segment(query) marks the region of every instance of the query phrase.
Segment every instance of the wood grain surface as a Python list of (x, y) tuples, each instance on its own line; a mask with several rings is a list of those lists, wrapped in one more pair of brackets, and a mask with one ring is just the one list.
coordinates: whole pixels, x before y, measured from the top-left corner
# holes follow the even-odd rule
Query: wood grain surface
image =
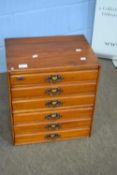
[[(33, 111), (36, 110), (38, 111), (42, 109), (47, 110), (54, 108), (57, 108), (69, 106), (69, 107), (72, 106), (80, 105), (78, 106), (85, 105), (93, 106), (95, 99), (95, 94), (88, 94), (84, 95), (84, 94), (82, 95), (73, 96), (50, 98), (40, 98), (42, 99), (35, 98), (27, 100), (28, 99), (24, 100), (14, 100), (12, 101), (13, 111), (16, 112), (22, 112), (31, 111), (29, 110)], [(58, 106), (52, 105), (56, 103), (61, 103), (57, 105)], [(50, 106), (49, 104), (50, 102)]]
[[(80, 66), (86, 68), (88, 64), (90, 67), (94, 66), (98, 66), (98, 61), (96, 57), (91, 48), (86, 40), (83, 36), (75, 36), (71, 35), (73, 36), (46, 37), (32, 38), (23, 38), (6, 39), (6, 48), (7, 62), (8, 70), (11, 71), (17, 71), (22, 70), (19, 68), (19, 64), (27, 64), (27, 66), (26, 70), (43, 69), (43, 73), (46, 68), (49, 69), (56, 68), (60, 70), (63, 66), (66, 71), (66, 68), (77, 67), (79, 68)], [(87, 57), (87, 61), (81, 61), (80, 58), (83, 57)], [(33, 59), (33, 55), (38, 55), (38, 57)], [(76, 49), (81, 49), (77, 52)]]
[(20, 98), (24, 98), (41, 97), (52, 97), (57, 96), (70, 95), (86, 93), (94, 93), (96, 89), (96, 81), (86, 81), (84, 82), (77, 83), (65, 84), (67, 83), (60, 85), (53, 85), (43, 86), (35, 85), (31, 85), (20, 87), (15, 87), (11, 88), (11, 92), (12, 96), (13, 99)]
[[(89, 80), (94, 80), (94, 82), (97, 78), (98, 74), (98, 70), (85, 70), (83, 71), (66, 72), (53, 73), (49, 74), (47, 73), (39, 74), (41, 73), (31, 74), (26, 74), (16, 75), (12, 75), (10, 78), (12, 87), (13, 86), (17, 85), (21, 86), (19, 85), (24, 85), (28, 84), (29, 85), (34, 84), (32, 85), (37, 84), (39, 86), (43, 85), (56, 84), (60, 84), (72, 82), (79, 82)], [(56, 75), (63, 77), (63, 79), (59, 81), (51, 82), (48, 81), (48, 78), (51, 76), (58, 76)]]
[[(19, 113), (13, 114), (14, 125), (22, 125), (29, 124), (29, 125), (34, 123), (34, 124), (38, 123), (42, 123), (59, 122), (68, 121), (83, 120), (88, 118), (92, 118), (93, 110), (93, 108), (91, 107), (85, 107), (79, 108), (78, 106), (76, 107), (69, 108), (59, 109), (61, 108), (57, 109), (52, 109), (47, 111), (41, 112), (33, 112)], [(59, 115), (59, 117), (56, 117), (56, 115)]]
[(11, 119), (13, 142), (15, 145), (53, 141), (57, 141), (89, 136), (91, 135), (92, 126), (97, 92), (97, 88), (100, 66), (97, 58), (84, 36), (54, 36), (52, 37), (21, 38), (13, 38), (5, 40), (7, 63), (9, 89), (9, 93), (11, 114)]
[[(24, 144), (35, 143), (42, 142), (59, 141), (71, 139), (80, 137), (84, 137), (89, 136), (89, 131), (91, 130), (87, 127), (85, 128), (75, 129), (62, 131), (46, 132), (41, 133), (29, 134), (15, 135), (15, 145)], [(55, 138), (53, 138), (53, 135), (55, 135)]]
[(25, 125), (27, 124), (23, 125), (16, 125), (14, 126), (14, 130), (16, 135), (21, 134), (31, 133), (42, 132), (53, 131), (73, 129), (79, 128), (88, 127), (90, 128), (91, 122), (91, 118), (87, 118), (83, 120), (74, 121), (70, 121), (62, 122), (63, 123), (59, 122), (45, 123), (37, 123), (33, 124), (35, 123), (28, 125), (30, 124)]

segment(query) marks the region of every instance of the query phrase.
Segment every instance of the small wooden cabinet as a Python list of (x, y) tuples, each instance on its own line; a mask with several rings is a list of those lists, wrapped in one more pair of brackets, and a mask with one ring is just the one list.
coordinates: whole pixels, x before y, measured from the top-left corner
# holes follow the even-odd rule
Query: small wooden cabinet
[(8, 76), (9, 91), (11, 114), (11, 118), (13, 141), (15, 145), (51, 141), (58, 141), (87, 136), (91, 135), (92, 122), (95, 105), (98, 80), (100, 67), (97, 59), (86, 40), (83, 36), (58, 36), (53, 37), (27, 38), (5, 39), (7, 60)]

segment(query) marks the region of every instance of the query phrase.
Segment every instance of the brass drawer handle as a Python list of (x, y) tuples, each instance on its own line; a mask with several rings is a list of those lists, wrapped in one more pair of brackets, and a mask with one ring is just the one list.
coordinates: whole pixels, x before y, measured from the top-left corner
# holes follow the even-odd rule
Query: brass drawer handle
[(16, 77), (16, 80), (21, 81), (25, 79), (24, 77)]
[(45, 94), (52, 95), (60, 95), (61, 94), (63, 90), (60, 88), (50, 88), (45, 91), (47, 93)]
[(49, 107), (58, 107), (62, 105), (63, 103), (59, 100), (49, 100), (51, 101), (47, 101), (46, 106)]
[(62, 81), (64, 78), (62, 75), (50, 75), (47, 79), (48, 82), (50, 83), (54, 83)]
[(49, 124), (45, 127), (49, 130), (57, 130), (61, 128), (61, 125), (56, 123), (57, 124), (52, 123), (54, 124)]
[(49, 120), (53, 120), (60, 119), (62, 116), (60, 114), (56, 113), (51, 113), (53, 114), (50, 114), (46, 116), (45, 115), (45, 119)]
[(48, 134), (44, 137), (47, 139), (51, 139), (53, 140), (59, 138), (60, 138), (60, 134), (54, 133), (52, 134)]

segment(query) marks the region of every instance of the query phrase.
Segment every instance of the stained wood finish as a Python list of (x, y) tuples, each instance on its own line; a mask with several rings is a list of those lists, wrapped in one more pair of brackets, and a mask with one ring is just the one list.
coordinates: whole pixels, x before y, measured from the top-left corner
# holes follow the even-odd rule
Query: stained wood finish
[[(89, 80), (94, 80), (94, 81), (96, 80), (98, 75), (98, 71), (96, 70), (83, 70), (85, 71), (71, 72), (62, 72), (55, 74), (57, 73), (52, 73), (50, 74), (46, 73), (40, 74), (36, 73), (38, 74), (28, 74), (16, 75), (12, 75), (11, 78), (11, 85), (13, 86), (15, 85), (36, 84), (39, 86), (41, 85), (58, 84), (62, 84), (64, 83), (75, 82)], [(56, 83), (48, 82), (48, 78), (53, 75), (54, 76), (58, 75), (64, 78), (60, 81), (54, 82)]]
[(69, 130), (74, 128), (75, 129), (77, 128), (90, 127), (91, 123), (91, 118), (85, 118), (87, 119), (77, 121), (63, 122), (64, 123), (59, 122), (45, 123), (33, 123), (29, 125), (30, 124), (24, 125), (14, 125), (14, 130), (16, 135), (21, 134), (31, 133), (40, 132), (54, 131), (63, 130), (69, 129)]
[[(75, 129), (62, 131), (46, 132), (41, 133), (29, 134), (15, 135), (15, 143), (16, 145), (23, 144), (33, 143), (44, 142), (59, 141), (76, 138), (80, 137), (84, 137), (89, 136), (89, 131), (91, 130), (87, 127), (85, 128)], [(52, 135), (55, 135), (55, 138), (51, 138)], [(56, 136), (57, 135), (59, 136)]]
[(10, 119), (11, 123), (11, 130), (12, 132), (11, 131), (12, 135), (13, 144), (15, 144), (15, 138), (14, 127), (14, 123), (12, 109), (12, 100), (11, 91), (10, 80), (10, 76), (8, 72), (7, 74), (8, 88), (8, 93), (9, 97), (8, 101), (9, 99), (9, 107), (10, 113), (10, 117), (11, 121)]
[(29, 38), (5, 39), (5, 41), (7, 60), (9, 91), (11, 115), (11, 120), (13, 140), (15, 145), (33, 143), (51, 141), (58, 141), (87, 136), (91, 135), (92, 124), (94, 111), (99, 73), (100, 66), (96, 57), (85, 38), (82, 36), (58, 36), (53, 37)]
[[(73, 107), (69, 109), (70, 108), (64, 109), (59, 109), (55, 110), (55, 109), (42, 112), (33, 112), (23, 113), (19, 113), (13, 114), (14, 125), (23, 125), (27, 124), (31, 125), (31, 123), (39, 123), (46, 122), (44, 123), (59, 122), (68, 121), (83, 120), (87, 119), (92, 118), (93, 110), (93, 108), (92, 107), (88, 107), (78, 108), (78, 106), (75, 108)], [(55, 116), (58, 115), (59, 117)]]
[[(88, 65), (89, 69), (93, 66), (97, 66), (98, 68), (98, 61), (96, 57), (85, 38), (82, 36), (63, 36), (55, 37), (57, 36), (54, 37), (30, 38), (26, 38), (20, 39), (22, 38), (6, 39), (5, 45), (6, 44), (7, 49), (6, 54), (8, 59), (7, 60), (8, 71), (14, 71), (12, 72), (23, 70), (18, 68), (18, 65), (21, 64), (26, 63), (28, 66), (27, 71), (38, 69), (39, 70), (40, 68), (43, 73), (46, 69), (50, 69), (51, 70), (55, 68), (60, 71), (62, 69), (71, 71), (72, 69), (73, 71), (76, 66), (79, 70), (79, 67), (83, 67), (84, 70)], [(88, 59), (84, 62), (80, 61), (80, 57), (84, 57), (85, 55)], [(35, 54), (39, 55), (35, 59), (31, 57)], [(81, 49), (81, 51), (76, 53), (76, 49)], [(14, 68), (14, 70), (11, 69)]]
[[(93, 106), (95, 99), (95, 95), (93, 94), (89, 94), (85, 95), (73, 96), (54, 98), (49, 98), (43, 99), (45, 98), (39, 99), (23, 100), (14, 100), (12, 101), (13, 111), (16, 112), (24, 112), (28, 110), (28, 111), (33, 110), (40, 110), (45, 108), (47, 110), (54, 108), (64, 107), (69, 106), (82, 105), (86, 105)], [(51, 104), (56, 103), (61, 103), (56, 106)], [(50, 103), (51, 105), (48, 104)]]
[[(95, 96), (97, 96), (98, 90), (99, 79), (101, 68), (99, 64), (98, 72), (97, 83), (96, 88), (96, 92)], [(96, 99), (95, 97), (94, 107), (92, 117), (93, 115), (90, 128), (90, 135), (91, 137), (92, 129), (93, 121), (95, 109), (96, 107)]]
[(91, 81), (89, 82), (85, 82), (69, 84), (65, 84), (60, 86), (60, 85), (43, 86), (41, 86), (41, 87), (37, 85), (35, 87), (34, 85), (30, 86), (18, 87), (11, 88), (12, 97), (13, 99), (16, 98), (23, 98), (38, 97), (42, 97), (57, 96), (70, 95), (74, 94), (91, 93), (95, 93), (96, 87), (96, 81)]

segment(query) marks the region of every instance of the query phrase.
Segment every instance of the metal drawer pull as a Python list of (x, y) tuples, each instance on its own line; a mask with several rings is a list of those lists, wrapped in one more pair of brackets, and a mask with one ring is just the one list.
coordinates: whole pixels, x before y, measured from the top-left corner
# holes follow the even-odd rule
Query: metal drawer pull
[(61, 101), (57, 100), (49, 100), (51, 101), (47, 101), (46, 106), (49, 107), (58, 107), (62, 105), (63, 103)]
[(23, 78), (25, 77), (16, 77), (16, 80), (20, 81), (25, 79)]
[(51, 95), (60, 95), (61, 94), (63, 90), (60, 88), (50, 88), (46, 90), (46, 94)]
[(61, 128), (61, 125), (59, 124), (49, 124), (45, 127), (49, 130), (57, 130)]
[(50, 83), (54, 83), (62, 81), (64, 79), (62, 75), (50, 75), (47, 79), (48, 82)]
[(53, 120), (60, 119), (62, 116), (60, 114), (56, 113), (51, 113), (53, 114), (50, 114), (44, 117), (48, 120)]
[(60, 134), (54, 133), (52, 134), (48, 134), (44, 137), (47, 139), (51, 139), (53, 140), (59, 138), (60, 138)]

